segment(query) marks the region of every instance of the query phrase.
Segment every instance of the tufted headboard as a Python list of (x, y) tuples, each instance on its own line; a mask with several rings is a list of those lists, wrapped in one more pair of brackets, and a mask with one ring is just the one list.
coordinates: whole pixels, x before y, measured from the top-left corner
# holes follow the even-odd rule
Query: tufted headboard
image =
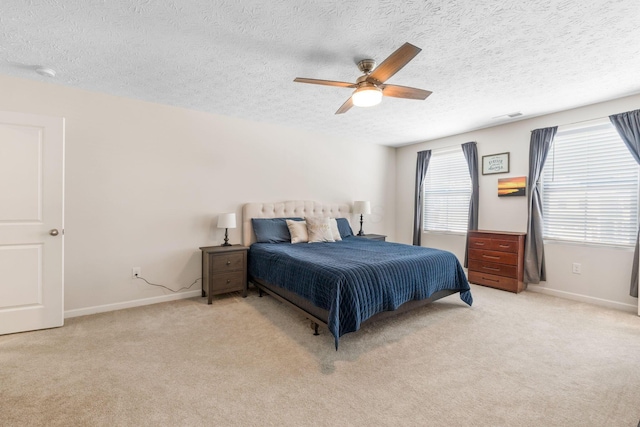
[(242, 242), (244, 246), (249, 246), (257, 240), (252, 227), (251, 218), (269, 218), (292, 217), (329, 216), (335, 218), (348, 218), (351, 210), (350, 204), (325, 204), (312, 201), (287, 201), (276, 203), (248, 203), (243, 206), (242, 217), (243, 230), (242, 231)]

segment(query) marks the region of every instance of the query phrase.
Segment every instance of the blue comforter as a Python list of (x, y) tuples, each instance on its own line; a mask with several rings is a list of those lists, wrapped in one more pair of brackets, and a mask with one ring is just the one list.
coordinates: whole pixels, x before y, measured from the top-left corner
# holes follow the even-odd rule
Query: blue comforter
[(407, 301), (429, 298), (433, 293), (442, 290), (459, 291), (461, 299), (470, 306), (473, 301), (465, 274), (455, 255), (449, 252), (436, 249), (349, 237), (339, 242), (290, 244), (286, 243), (256, 243), (250, 246), (248, 261), (248, 273), (252, 276), (294, 292), (329, 312), (328, 327), (334, 336), (337, 350), (340, 335), (358, 330), (362, 322), (379, 312), (394, 310)]

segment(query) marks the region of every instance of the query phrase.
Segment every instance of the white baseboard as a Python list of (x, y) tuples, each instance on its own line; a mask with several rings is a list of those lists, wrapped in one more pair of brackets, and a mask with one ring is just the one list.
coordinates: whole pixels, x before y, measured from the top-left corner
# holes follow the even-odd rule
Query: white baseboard
[(194, 291), (191, 291), (142, 299), (103, 305), (65, 311), (64, 316), (65, 318), (69, 318), (105, 312), (118, 310), (153, 304), (175, 300), (195, 297), (203, 295), (201, 290)]
[(629, 304), (593, 297), (573, 293), (559, 290), (546, 288), (538, 285), (529, 284), (526, 289), (532, 291), (567, 299), (582, 302), (619, 310), (636, 313), (638, 312), (638, 307), (635, 305)]

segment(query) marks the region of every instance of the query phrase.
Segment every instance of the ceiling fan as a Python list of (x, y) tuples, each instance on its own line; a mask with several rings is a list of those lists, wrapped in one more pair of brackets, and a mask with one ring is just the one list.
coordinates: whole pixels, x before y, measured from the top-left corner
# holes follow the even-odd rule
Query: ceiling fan
[(425, 100), (432, 92), (430, 91), (409, 87), (385, 84), (386, 81), (401, 69), (419, 53), (421, 49), (409, 43), (405, 43), (376, 67), (376, 62), (372, 59), (364, 59), (358, 62), (358, 67), (364, 74), (357, 79), (355, 83), (304, 78), (295, 78), (294, 82), (351, 88), (356, 88), (351, 97), (338, 109), (335, 114), (342, 114), (348, 111), (354, 105), (363, 107), (376, 105), (380, 103), (383, 95), (400, 98)]

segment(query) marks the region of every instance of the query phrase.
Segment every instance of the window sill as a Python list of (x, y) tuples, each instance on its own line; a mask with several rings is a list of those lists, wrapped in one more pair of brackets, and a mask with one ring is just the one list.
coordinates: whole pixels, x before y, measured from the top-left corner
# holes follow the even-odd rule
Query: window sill
[(468, 232), (460, 232), (448, 231), (422, 230), (423, 234), (440, 235), (447, 235), (466, 236)]
[(635, 245), (631, 246), (608, 244), (600, 243), (580, 242), (564, 240), (544, 239), (543, 241), (545, 245), (556, 245), (573, 246), (595, 248), (609, 249), (618, 250), (622, 250), (632, 252), (635, 250)]

